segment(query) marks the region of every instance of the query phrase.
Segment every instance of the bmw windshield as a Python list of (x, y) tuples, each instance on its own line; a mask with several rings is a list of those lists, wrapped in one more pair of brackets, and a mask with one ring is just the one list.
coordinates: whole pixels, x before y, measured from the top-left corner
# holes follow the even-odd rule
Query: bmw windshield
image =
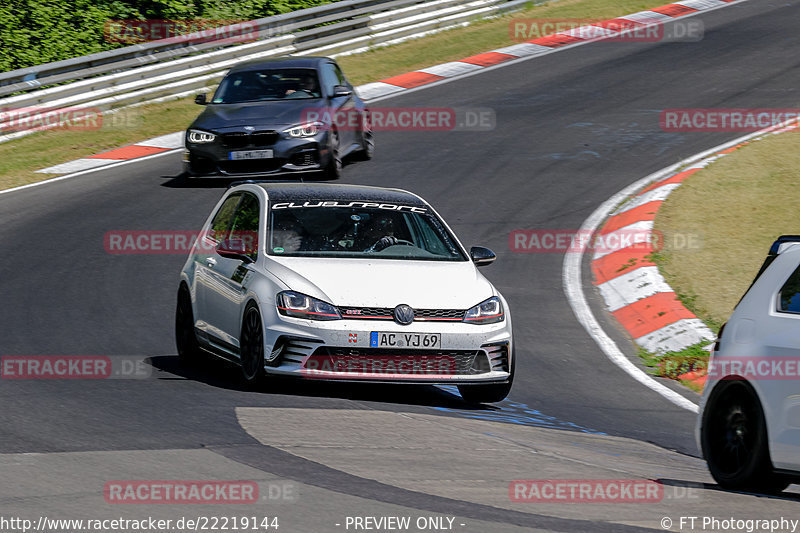
[(310, 201), (303, 200), (294, 202), (275, 202), (270, 208), (269, 254), (287, 256), (404, 259), (440, 261), (466, 261), (467, 259), (455, 239), (429, 207), (363, 202)]
[(263, 101), (306, 99), (321, 98), (320, 85), (315, 69), (295, 68), (293, 69), (271, 69), (235, 72), (230, 74), (223, 79), (212, 100), (212, 104), (232, 104)]

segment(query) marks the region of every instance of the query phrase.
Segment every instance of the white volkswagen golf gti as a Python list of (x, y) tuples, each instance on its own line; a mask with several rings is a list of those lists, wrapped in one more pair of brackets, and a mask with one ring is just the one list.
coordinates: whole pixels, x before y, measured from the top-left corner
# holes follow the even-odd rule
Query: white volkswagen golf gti
[(468, 253), (432, 207), (417, 195), (401, 190), (349, 185), (246, 182), (229, 188), (208, 218), (182, 270), (176, 312), (176, 337), (179, 356), (189, 362), (210, 353), (240, 364), (245, 382), (255, 383), (270, 373), (315, 379), (455, 384), (465, 400), (475, 403), (500, 401), (508, 395), (513, 381), (515, 362), (511, 320), (506, 300), (476, 268), (493, 262), (496, 255), (484, 247), (472, 247)]
[(781, 491), (791, 483), (800, 481), (800, 236), (783, 236), (774, 242), (760, 271), (726, 323), (720, 330), (711, 358), (707, 383), (704, 388), (696, 430), (698, 441), (712, 476), (721, 486), (732, 489), (771, 492)]

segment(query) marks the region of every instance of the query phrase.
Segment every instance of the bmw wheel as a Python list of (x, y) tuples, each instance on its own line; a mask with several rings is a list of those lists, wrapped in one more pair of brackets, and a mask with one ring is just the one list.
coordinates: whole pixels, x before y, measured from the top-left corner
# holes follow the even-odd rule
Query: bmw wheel
[(244, 314), (240, 342), (242, 375), (245, 382), (250, 385), (257, 384), (264, 377), (264, 350), (263, 327), (258, 307), (254, 303), (250, 303), (247, 307)]
[(186, 285), (182, 283), (179, 289), (178, 294), (175, 321), (175, 331), (176, 345), (179, 357), (182, 363), (187, 364), (191, 364), (199, 362), (201, 355), (198, 341), (195, 334), (193, 314), (190, 294)]
[(761, 405), (753, 388), (746, 381), (731, 379), (721, 381), (712, 392), (703, 415), (701, 434), (702, 450), (712, 476), (721, 487), (736, 490), (748, 490), (771, 493), (780, 492), (790, 483), (773, 472), (769, 453), (765, 418)]
[(363, 122), (363, 127), (361, 133), (361, 150), (359, 150), (358, 155), (359, 159), (364, 160), (371, 160), (374, 156), (375, 146), (374, 135), (368, 117), (365, 115)]
[(339, 137), (336, 131), (332, 130), (330, 133), (329, 150), (329, 161), (323, 172), (324, 179), (331, 180), (337, 180), (341, 175), (343, 165), (339, 147)]

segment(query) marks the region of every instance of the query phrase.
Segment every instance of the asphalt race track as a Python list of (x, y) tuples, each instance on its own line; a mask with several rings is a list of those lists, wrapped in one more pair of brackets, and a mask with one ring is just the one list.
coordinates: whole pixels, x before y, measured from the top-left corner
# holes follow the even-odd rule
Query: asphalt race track
[[(742, 134), (736, 133), (666, 133), (659, 129), (659, 112), (665, 108), (797, 108), (800, 83), (800, 2), (742, 2), (698, 17), (705, 25), (705, 39), (695, 43), (593, 43), (381, 101), (378, 106), (491, 108), (497, 116), (493, 132), (379, 132), (375, 160), (347, 165), (341, 182), (406, 188), (429, 200), (467, 246), (484, 244), (498, 253), (498, 261), (484, 272), (507, 298), (513, 312), (518, 361), (516, 381), (509, 399), (495, 408), (473, 409), (447, 388), (277, 382), (272, 391), (252, 392), (239, 386), (236, 369), (222, 364), (189, 372), (178, 364), (173, 337), (174, 303), (183, 254), (112, 255), (103, 248), (104, 233), (111, 230), (196, 230), (224, 191), (225, 180), (186, 180), (180, 177), (180, 154), (172, 154), (0, 196), (0, 245), (5, 252), (0, 268), (0, 355), (109, 355), (140, 359), (151, 374), (145, 379), (0, 381), (0, 478), (0, 513), (79, 517), (197, 514), (196, 506), (115, 506), (103, 502), (102, 484), (111, 479), (228, 479), (287, 480), (300, 489), (297, 502), (265, 507), (264, 513), (280, 516), (282, 531), (345, 531), (346, 515), (458, 516), (454, 528), (461, 531), (633, 531), (641, 527), (659, 530), (663, 512), (647, 506), (561, 507), (509, 502), (507, 488), (511, 479), (602, 477), (626, 476), (699, 483), (701, 496), (690, 504), (695, 515), (712, 505), (717, 514), (746, 513), (751, 519), (797, 515), (798, 487), (776, 499), (718, 491), (699, 460), (693, 434), (695, 416), (640, 385), (608, 361), (573, 316), (562, 289), (562, 253), (522, 254), (511, 252), (507, 236), (515, 229), (575, 230), (600, 203), (638, 178)], [(605, 316), (587, 283), (595, 312), (621, 347), (633, 357), (635, 349)], [(252, 512), (213, 504), (201, 514)], [(534, 455), (564, 462), (527, 469)], [(496, 448), (480, 439), (497, 433)], [(699, 396), (669, 384), (695, 402)], [(430, 452), (436, 464), (422, 460)]]

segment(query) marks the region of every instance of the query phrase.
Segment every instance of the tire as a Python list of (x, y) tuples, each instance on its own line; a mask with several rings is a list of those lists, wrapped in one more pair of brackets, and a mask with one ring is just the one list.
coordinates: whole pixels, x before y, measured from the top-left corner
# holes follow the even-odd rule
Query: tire
[(464, 401), (474, 404), (487, 403), (495, 403), (504, 400), (509, 394), (513, 384), (516, 364), (516, 357), (512, 351), (510, 375), (507, 382), (499, 384), (471, 385), (458, 385), (458, 389), (461, 396)]
[(179, 358), (182, 364), (189, 365), (199, 364), (204, 359), (194, 330), (194, 321), (190, 294), (186, 285), (182, 283), (178, 292), (175, 320), (175, 331), (176, 345)]
[(330, 180), (336, 180), (341, 176), (343, 165), (341, 156), (339, 150), (339, 137), (337, 131), (331, 131), (329, 144), (330, 160), (322, 172), (323, 179)]
[(356, 155), (359, 160), (364, 161), (371, 160), (374, 156), (375, 144), (373, 132), (369, 123), (369, 120), (365, 118), (364, 123), (364, 128), (361, 132), (361, 148)]
[(261, 383), (265, 377), (264, 366), (264, 352), (263, 327), (258, 306), (254, 303), (250, 303), (246, 308), (243, 316), (240, 343), (240, 362), (243, 381), (248, 385), (256, 385)]
[(720, 382), (711, 393), (703, 414), (701, 432), (701, 441), (702, 451), (712, 476), (721, 487), (728, 489), (770, 493), (780, 492), (789, 485), (789, 481), (774, 473), (768, 449), (768, 438), (765, 419), (762, 407), (752, 386), (742, 380), (728, 379)]

